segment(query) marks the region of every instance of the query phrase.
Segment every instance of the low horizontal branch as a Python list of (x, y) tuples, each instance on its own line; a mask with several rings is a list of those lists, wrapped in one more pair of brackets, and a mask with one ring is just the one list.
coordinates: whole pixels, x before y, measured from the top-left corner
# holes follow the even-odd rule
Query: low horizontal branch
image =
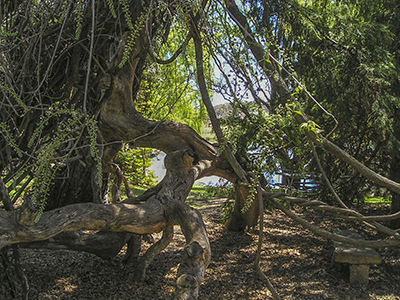
[(343, 218), (354, 221), (389, 221), (393, 220), (398, 219), (400, 218), (400, 212), (398, 212), (393, 214), (387, 215), (368, 216), (340, 216)]
[(140, 234), (154, 233), (162, 231), (167, 226), (167, 218), (165, 212), (166, 207), (159, 202), (154, 196), (146, 202), (142, 204), (117, 204), (109, 205), (90, 203), (75, 204), (66, 206), (43, 213), (38, 222), (31, 225), (26, 225), (19, 222), (17, 215), (0, 210), (0, 248), (17, 243), (27, 243), (49, 239), (63, 232), (69, 231), (88, 230), (122, 232), (128, 232)]
[(91, 233), (79, 231), (75, 231), (71, 232), (64, 232), (52, 238), (46, 240), (28, 243), (23, 243), (17, 244), (23, 248), (43, 249), (56, 250), (66, 250), (81, 251), (93, 254), (103, 259), (110, 259), (116, 256), (131, 236), (132, 234), (125, 232), (95, 232)]

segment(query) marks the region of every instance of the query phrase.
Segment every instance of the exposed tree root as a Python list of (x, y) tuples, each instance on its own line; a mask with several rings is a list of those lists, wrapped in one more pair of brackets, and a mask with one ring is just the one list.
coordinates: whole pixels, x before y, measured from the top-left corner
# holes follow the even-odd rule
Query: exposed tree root
[(154, 258), (169, 245), (173, 238), (174, 231), (173, 226), (168, 226), (164, 229), (162, 238), (150, 247), (143, 256), (139, 257), (138, 261), (135, 267), (135, 281), (140, 282), (144, 282), (146, 273), (148, 267)]
[(127, 241), (127, 249), (123, 262), (127, 264), (129, 264), (134, 263), (138, 261), (141, 250), (141, 247), (143, 235), (136, 234), (132, 234), (131, 238)]

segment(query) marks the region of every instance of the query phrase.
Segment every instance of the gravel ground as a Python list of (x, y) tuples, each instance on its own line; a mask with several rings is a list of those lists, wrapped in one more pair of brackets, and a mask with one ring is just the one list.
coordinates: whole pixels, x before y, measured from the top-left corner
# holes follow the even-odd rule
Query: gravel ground
[[(283, 299), (400, 299), (400, 249), (378, 249), (382, 257), (382, 263), (371, 267), (369, 285), (364, 288), (350, 287), (348, 280), (349, 273), (347, 266), (332, 264), (333, 243), (321, 238), (297, 225), (278, 210), (266, 211), (264, 224), (265, 238), (262, 254), (262, 269)], [(140, 285), (133, 283), (133, 268), (121, 263), (125, 249), (114, 260), (103, 260), (90, 254), (61, 250), (57, 251), (28, 249), (21, 249), (21, 263), (30, 284), (30, 299), (36, 300), (51, 299), (75, 299), (79, 300), (94, 299), (114, 300), (135, 299), (171, 299), (178, 266), (185, 239), (177, 226), (174, 240), (149, 266), (145, 283)], [(200, 289), (199, 299), (271, 299), (270, 294), (264, 282), (260, 280), (254, 269), (254, 262), (258, 238), (257, 230), (251, 230), (245, 233), (234, 233), (225, 231), (220, 219), (221, 210), (219, 208), (224, 199), (217, 199), (210, 202), (196, 201), (204, 217), (212, 248), (212, 259)], [(316, 224), (329, 228), (345, 228), (344, 224), (319, 212), (299, 210), (295, 212)], [(349, 224), (367, 238), (378, 238), (374, 232), (366, 232), (357, 225)], [(382, 208), (370, 207), (369, 211), (382, 214)], [(144, 242), (143, 249), (150, 247)]]

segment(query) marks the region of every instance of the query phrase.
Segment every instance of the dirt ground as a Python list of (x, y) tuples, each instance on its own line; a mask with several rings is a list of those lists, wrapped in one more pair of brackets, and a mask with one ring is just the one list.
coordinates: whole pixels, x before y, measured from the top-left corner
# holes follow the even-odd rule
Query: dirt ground
[[(400, 249), (379, 249), (383, 263), (371, 267), (369, 285), (364, 288), (351, 287), (348, 281), (349, 272), (347, 266), (332, 264), (333, 242), (321, 238), (297, 225), (278, 210), (265, 212), (265, 240), (262, 253), (262, 269), (283, 299), (400, 299)], [(133, 267), (122, 264), (123, 250), (116, 259), (106, 261), (90, 254), (62, 250), (58, 251), (27, 249), (21, 249), (22, 265), (30, 283), (30, 299), (36, 300), (51, 299), (75, 299), (79, 300), (94, 299), (114, 300), (135, 299), (171, 299), (178, 266), (185, 240), (177, 226), (174, 240), (150, 265), (145, 283), (141, 285), (133, 283)], [(222, 198), (207, 202), (198, 201), (207, 227), (212, 249), (212, 259), (200, 289), (199, 299), (272, 299), (264, 282), (260, 280), (254, 268), (254, 261), (257, 248), (258, 235), (257, 230), (251, 230), (245, 233), (234, 233), (225, 231), (220, 219)], [(343, 229), (347, 226), (341, 222), (328, 216), (328, 221), (321, 223), (327, 216), (322, 213), (298, 209), (297, 213), (304, 216), (308, 220), (325, 227)], [(357, 225), (356, 229), (366, 238), (377, 238), (374, 232), (366, 232)], [(370, 207), (369, 211), (382, 214), (382, 208)], [(149, 247), (145, 243), (143, 248)]]

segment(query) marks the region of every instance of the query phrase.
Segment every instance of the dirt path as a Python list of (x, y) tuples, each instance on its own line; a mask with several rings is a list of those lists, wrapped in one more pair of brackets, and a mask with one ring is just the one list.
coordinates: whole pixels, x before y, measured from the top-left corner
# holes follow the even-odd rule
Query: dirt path
[[(262, 254), (262, 268), (283, 299), (400, 299), (400, 250), (379, 249), (383, 259), (382, 265), (371, 267), (369, 285), (365, 288), (353, 288), (348, 283), (348, 270), (332, 264), (333, 243), (321, 238), (296, 225), (278, 210), (265, 212), (265, 241)], [(113, 260), (105, 261), (93, 255), (69, 251), (55, 251), (23, 249), (21, 254), (23, 267), (30, 283), (30, 299), (36, 300), (51, 299), (76, 299), (80, 300), (93, 299), (99, 300), (152, 299), (170, 299), (173, 289), (184, 240), (182, 233), (177, 229), (173, 243), (152, 262), (144, 285), (138, 285), (133, 282), (133, 269), (121, 263), (123, 252)], [(233, 233), (225, 231), (220, 220), (220, 206), (225, 199), (218, 199), (210, 202), (196, 201), (196, 206), (202, 211), (209, 235), (212, 249), (212, 260), (200, 290), (199, 299), (270, 299), (268, 290), (258, 277), (253, 266), (257, 245), (257, 231), (250, 231), (246, 233)], [(318, 225), (324, 216), (319, 213), (298, 211)], [(331, 219), (322, 226), (343, 228), (343, 224)]]

